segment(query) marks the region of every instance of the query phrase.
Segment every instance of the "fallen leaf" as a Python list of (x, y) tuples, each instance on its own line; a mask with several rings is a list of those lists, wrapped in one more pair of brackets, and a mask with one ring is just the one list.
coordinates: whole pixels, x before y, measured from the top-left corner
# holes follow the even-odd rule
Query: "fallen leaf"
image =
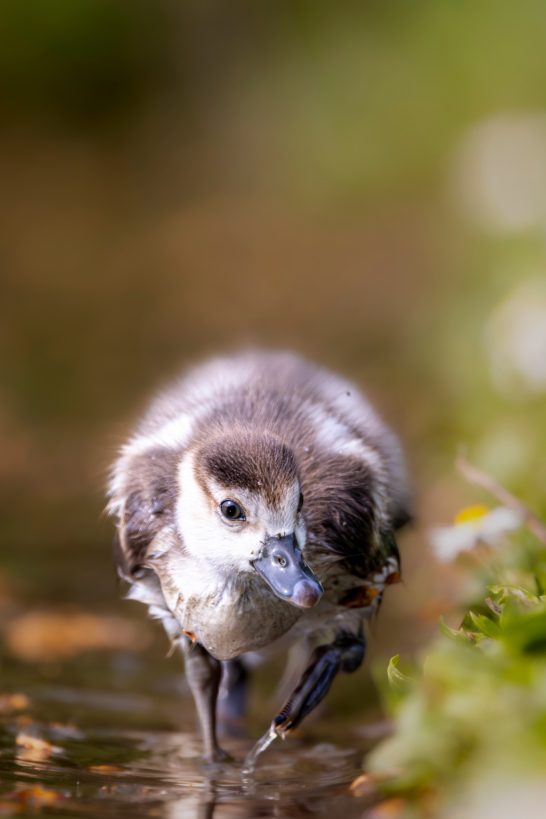
[(363, 773), (354, 779), (350, 786), (350, 789), (354, 797), (361, 797), (365, 796), (376, 795), (381, 786), (400, 775), (400, 770), (394, 768), (388, 771), (368, 773)]
[(62, 799), (61, 794), (38, 784), (28, 788), (16, 791), (14, 795), (16, 800), (20, 802), (25, 808), (39, 808), (43, 806), (55, 804)]
[(363, 773), (354, 779), (350, 786), (350, 789), (353, 795), (357, 797), (372, 795), (377, 791), (378, 785), (377, 778), (370, 774)]
[(359, 797), (368, 796), (376, 794), (381, 784), (391, 777), (381, 773), (362, 773), (351, 783), (350, 790), (355, 797)]
[(0, 695), (0, 713), (9, 713), (13, 711), (28, 709), (31, 703), (28, 697), (22, 693), (15, 693), (9, 694)]
[(63, 613), (42, 611), (24, 614), (10, 621), (6, 628), (6, 644), (11, 653), (21, 660), (30, 661), (52, 661), (73, 656), (88, 650), (111, 649), (141, 650), (151, 643), (151, 633), (147, 625), (129, 620), (121, 617), (103, 616), (80, 612), (71, 612)]
[(123, 771), (122, 767), (110, 764), (97, 764), (88, 766), (88, 770), (93, 772), (102, 773), (114, 773)]
[(15, 741), (17, 748), (17, 756), (18, 760), (35, 762), (48, 760), (53, 753), (61, 753), (62, 749), (53, 745), (45, 739), (21, 732), (16, 737)]
[(22, 814), (27, 815), (29, 811), (34, 811), (39, 810), (43, 807), (52, 805), (57, 803), (64, 797), (57, 792), (38, 784), (31, 787), (18, 790), (5, 794), (0, 802), (0, 817), (9, 817)]

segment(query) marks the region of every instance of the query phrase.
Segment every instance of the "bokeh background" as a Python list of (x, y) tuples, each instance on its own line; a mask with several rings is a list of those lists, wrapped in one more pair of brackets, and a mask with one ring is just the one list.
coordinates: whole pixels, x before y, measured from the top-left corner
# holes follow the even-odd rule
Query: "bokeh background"
[[(165, 691), (179, 678), (180, 664), (164, 664), (165, 639), (133, 604), (120, 603), (110, 557), (111, 525), (102, 515), (107, 466), (152, 391), (183, 366), (211, 353), (253, 344), (295, 349), (348, 375), (365, 388), (404, 440), (415, 487), (418, 525), (402, 539), (407, 583), (391, 591), (375, 631), (374, 656), (413, 651), (434, 626), (455, 580), (437, 565), (427, 542), (428, 526), (448, 522), (463, 503), (476, 497), (456, 473), (453, 462), (459, 449), (541, 512), (546, 474), (546, 5), (540, 1), (372, 0), (334, 4), (311, 0), (218, 3), (130, 0), (4, 0), (0, 14), (0, 340), (0, 481), (0, 631), (4, 687), (80, 685), (99, 689)], [(340, 704), (362, 716), (367, 682), (340, 682)], [(90, 648), (109, 648), (119, 649), (100, 661)]]

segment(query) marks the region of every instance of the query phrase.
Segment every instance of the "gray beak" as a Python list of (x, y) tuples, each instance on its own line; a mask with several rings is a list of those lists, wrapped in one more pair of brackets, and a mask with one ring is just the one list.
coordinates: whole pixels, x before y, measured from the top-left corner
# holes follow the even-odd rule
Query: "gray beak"
[(323, 593), (323, 588), (311, 570), (305, 562), (294, 534), (284, 536), (270, 537), (266, 539), (258, 558), (250, 562), (278, 597), (300, 608), (310, 608), (316, 605)]

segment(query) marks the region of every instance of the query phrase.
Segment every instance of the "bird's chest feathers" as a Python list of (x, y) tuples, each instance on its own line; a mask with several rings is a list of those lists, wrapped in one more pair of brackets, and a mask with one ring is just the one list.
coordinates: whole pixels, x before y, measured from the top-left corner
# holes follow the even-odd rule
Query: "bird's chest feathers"
[(290, 629), (300, 615), (300, 611), (275, 597), (261, 578), (251, 572), (235, 572), (213, 566), (206, 562), (178, 555), (176, 560), (171, 560), (167, 570), (158, 572), (165, 600), (176, 618), (182, 631), (192, 640), (202, 644), (213, 657), (223, 660), (230, 659), (248, 651), (256, 650), (267, 645)]

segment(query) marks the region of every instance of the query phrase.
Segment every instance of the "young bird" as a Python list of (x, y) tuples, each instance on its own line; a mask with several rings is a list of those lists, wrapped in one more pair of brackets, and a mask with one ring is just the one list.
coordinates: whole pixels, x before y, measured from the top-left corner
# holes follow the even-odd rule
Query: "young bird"
[(237, 711), (243, 698), (241, 655), (266, 648), (286, 634), (288, 641), (304, 641), (310, 652), (309, 663), (292, 695), (273, 720), (264, 747), (275, 736), (285, 737), (324, 697), (338, 671), (352, 672), (360, 666), (365, 652), (364, 622), (378, 609), (385, 586), (400, 579), (400, 563), (394, 532), (410, 518), (408, 489), (402, 455), (396, 438), (353, 384), (292, 354), (257, 352), (216, 359), (195, 368), (154, 401), (133, 436), (124, 445), (111, 473), (108, 510), (117, 520), (115, 556), (119, 574), (130, 583), (129, 597), (146, 603), (152, 616), (161, 619), (172, 642), (181, 648), (202, 731), (206, 759), (225, 759), (216, 737), (216, 706), (223, 670), (228, 702)]

